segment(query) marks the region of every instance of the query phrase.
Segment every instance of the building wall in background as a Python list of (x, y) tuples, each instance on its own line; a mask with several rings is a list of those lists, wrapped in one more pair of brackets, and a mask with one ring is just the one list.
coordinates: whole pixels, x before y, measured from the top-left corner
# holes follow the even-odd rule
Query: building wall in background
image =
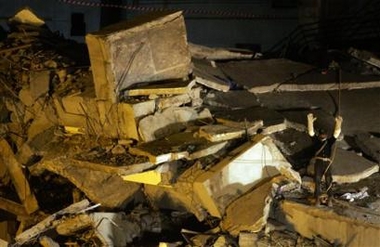
[[(28, 6), (40, 17), (45, 20), (51, 30), (60, 32), (67, 38), (73, 39), (79, 42), (84, 42), (84, 38), (81, 34), (84, 27), (86, 33), (98, 30), (101, 26), (120, 20), (130, 19), (137, 15), (148, 13), (147, 8), (168, 8), (174, 10), (184, 10), (185, 19), (189, 42), (215, 47), (245, 47), (265, 51), (295, 28), (298, 23), (298, 12), (296, 4), (297, 0), (207, 0), (171, 0), (86, 0), (82, 2), (108, 3), (113, 4), (132, 5), (143, 11), (134, 11), (122, 9), (80, 6), (72, 4), (63, 3), (57, 0), (0, 0), (0, 24), (6, 28), (5, 21), (23, 7)], [(243, 14), (249, 15), (245, 19)], [(77, 24), (71, 22), (76, 20)]]

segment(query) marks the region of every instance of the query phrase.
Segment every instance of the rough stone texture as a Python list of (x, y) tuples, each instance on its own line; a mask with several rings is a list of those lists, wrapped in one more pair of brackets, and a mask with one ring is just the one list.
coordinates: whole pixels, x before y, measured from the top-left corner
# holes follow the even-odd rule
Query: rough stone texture
[(374, 246), (374, 243), (379, 243), (380, 239), (380, 227), (377, 225), (373, 225), (355, 220), (348, 217), (338, 215), (331, 210), (309, 206), (289, 201), (283, 201), (281, 204), (281, 208), (285, 215), (287, 220), (295, 230), (303, 236), (311, 239), (315, 236), (319, 236), (331, 243), (353, 246)]
[(119, 92), (136, 83), (141, 82), (145, 82), (186, 77), (190, 70), (190, 55), (188, 50), (184, 20), (181, 11), (169, 14), (156, 13), (143, 16), (130, 21), (116, 24), (108, 27), (98, 32), (86, 35), (86, 41), (89, 51), (95, 86), (96, 95), (99, 100), (109, 100), (116, 102)]

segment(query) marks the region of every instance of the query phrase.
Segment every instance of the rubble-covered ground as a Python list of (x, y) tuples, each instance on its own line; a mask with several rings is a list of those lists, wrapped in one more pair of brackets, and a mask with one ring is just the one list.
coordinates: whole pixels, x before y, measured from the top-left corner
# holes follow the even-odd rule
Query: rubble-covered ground
[[(350, 48), (345, 56), (335, 56), (326, 68), (280, 58), (270, 58), (252, 52), (210, 48), (188, 43), (181, 12), (145, 16), (130, 22), (117, 24), (86, 36), (86, 47), (65, 39), (52, 31), (28, 9), (24, 9), (9, 20), (9, 31), (0, 44), (0, 246), (173, 246), (377, 246), (380, 240), (380, 190), (379, 186), (380, 138), (380, 100), (379, 60), (375, 54)], [(335, 116), (340, 115), (344, 118), (341, 134), (333, 151), (334, 206), (315, 207), (313, 197), (314, 185), (309, 165), (312, 144), (306, 130), (306, 115), (311, 112), (317, 117), (316, 126), (332, 132)]]

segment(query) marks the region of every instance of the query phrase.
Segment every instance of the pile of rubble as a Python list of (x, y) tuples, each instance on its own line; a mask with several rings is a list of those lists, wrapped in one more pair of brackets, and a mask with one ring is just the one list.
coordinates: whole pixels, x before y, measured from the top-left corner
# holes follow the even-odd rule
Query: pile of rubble
[[(0, 45), (1, 118), (0, 131), (0, 220), (7, 233), (2, 238), (14, 246), (102, 245), (107, 246), (253, 246), (283, 242), (290, 246), (307, 246), (340, 244), (367, 245), (376, 242), (380, 228), (377, 214), (366, 211), (367, 219), (349, 217), (346, 212), (364, 212), (338, 200), (339, 212), (309, 206), (314, 184), (304, 172), (310, 156), (307, 151), (311, 144), (305, 132), (306, 113), (312, 111), (322, 120), (320, 124), (330, 130), (331, 105), (320, 105), (323, 90), (336, 90), (335, 72), (321, 73), (313, 66), (283, 59), (262, 60), (252, 52), (201, 47), (187, 42), (184, 20), (181, 12), (152, 14), (117, 24), (87, 35), (86, 40), (91, 67), (85, 65), (86, 55), (79, 61), (63, 52), (65, 47), (76, 49), (76, 45), (51, 32), (44, 23), (29, 10), (24, 8), (10, 20), (11, 31)], [(334, 179), (338, 184), (354, 183), (378, 173), (378, 157), (365, 158), (345, 147), (346, 143), (336, 152)], [(339, 87), (345, 89), (380, 87), (378, 77), (370, 75), (355, 75), (354, 81), (347, 80)], [(356, 142), (367, 155), (378, 154), (378, 137), (360, 134)], [(345, 232), (338, 237), (322, 226), (328, 222)], [(297, 98), (290, 94), (307, 91)], [(377, 143), (368, 148), (368, 140)]]

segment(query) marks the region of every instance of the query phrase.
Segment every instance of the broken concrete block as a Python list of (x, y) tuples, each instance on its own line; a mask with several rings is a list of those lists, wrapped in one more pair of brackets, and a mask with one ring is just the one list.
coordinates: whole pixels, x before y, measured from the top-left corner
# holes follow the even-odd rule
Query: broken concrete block
[(250, 91), (256, 93), (271, 92), (282, 83), (283, 83), (309, 71), (315, 69), (311, 65), (300, 63), (285, 59), (269, 59), (265, 60), (257, 60), (235, 61), (219, 64), (219, 67), (231, 78)]
[(56, 230), (58, 234), (65, 236), (71, 236), (75, 234), (76, 232), (84, 230), (89, 227), (93, 226), (93, 221), (90, 215), (86, 214), (79, 214), (74, 217), (70, 218), (69, 218), (62, 222), (57, 225), (55, 229)]
[(104, 168), (97, 169), (97, 167), (93, 168), (91, 167), (91, 163), (87, 165), (85, 162), (76, 161), (72, 159), (57, 158), (50, 160), (46, 160), (39, 162), (36, 168), (30, 171), (34, 174), (37, 174), (44, 170), (47, 170), (66, 178), (82, 191), (92, 202), (99, 203), (104, 207), (109, 208), (122, 208), (133, 199), (133, 195), (141, 188), (137, 183), (128, 183), (122, 180), (122, 178), (111, 167), (107, 170)]
[(145, 171), (138, 173), (128, 175), (124, 175), (122, 176), (123, 180), (127, 181), (153, 185), (160, 186), (169, 187), (171, 186), (169, 182), (172, 180), (174, 174), (176, 169), (175, 164), (165, 163), (152, 170)]
[(216, 142), (229, 140), (237, 138), (240, 138), (247, 134), (245, 129), (239, 129), (223, 125), (208, 125), (200, 127), (198, 135), (200, 137), (202, 137), (212, 142)]
[(59, 247), (60, 245), (52, 239), (51, 238), (46, 236), (43, 236), (39, 238), (39, 242), (42, 247)]
[(199, 86), (198, 88), (194, 88), (189, 92), (184, 94), (176, 95), (169, 97), (165, 97), (157, 98), (156, 100), (158, 109), (162, 110), (169, 107), (176, 106), (181, 106), (187, 104), (191, 102), (192, 107), (197, 107), (202, 105), (202, 100), (200, 95), (201, 89)]
[(12, 201), (5, 198), (0, 197), (0, 209), (15, 215), (20, 217), (27, 216), (28, 214), (26, 211), (24, 206), (18, 203)]
[(156, 104), (155, 100), (146, 100), (148, 101), (135, 102), (131, 102), (119, 103), (125, 105), (124, 107), (126, 108), (127, 106), (126, 107), (127, 103), (132, 109), (133, 116), (137, 121), (137, 118), (140, 118), (154, 113), (156, 108)]
[(374, 54), (368, 51), (362, 50), (360, 50), (350, 47), (347, 52), (352, 56), (356, 58), (374, 66), (378, 68), (380, 68), (380, 59)]
[(135, 147), (130, 147), (129, 150), (132, 154), (145, 156), (149, 158), (150, 162), (157, 164), (168, 162), (181, 159), (186, 159), (191, 160), (195, 159), (216, 153), (221, 149), (226, 146), (227, 142), (215, 143), (210, 142), (203, 138), (196, 137), (193, 132), (183, 132), (171, 135), (164, 138), (149, 142), (139, 144)]
[(36, 26), (41, 26), (45, 24), (45, 22), (41, 19), (29, 8), (23, 8), (22, 10), (16, 13), (13, 17), (9, 19), (10, 22), (14, 22), (31, 25)]
[(205, 104), (216, 107), (220, 107), (234, 110), (239, 109), (244, 109), (257, 106), (261, 106), (256, 95), (245, 90), (232, 90), (227, 92), (210, 91), (203, 99)]
[(269, 59), (265, 60), (236, 61), (217, 64), (224, 72), (232, 80), (237, 82), (249, 91), (253, 93), (258, 94), (273, 92), (292, 91), (320, 91), (344, 89), (373, 88), (377, 88), (379, 83), (379, 76), (371, 75), (363, 75), (345, 71), (341, 71), (341, 78), (343, 78), (342, 83), (337, 83), (337, 72), (334, 70), (323, 73), (310, 65), (296, 62), (284, 59)]
[(255, 126), (257, 131), (257, 122), (259, 121), (263, 122), (262, 133), (266, 134), (270, 134), (276, 132), (281, 131), (287, 128), (285, 118), (279, 113), (271, 109), (265, 107), (257, 106), (243, 109), (229, 110), (219, 110), (214, 112), (214, 116), (217, 120), (219, 122), (229, 126), (243, 126), (248, 126), (248, 128), (246, 127), (248, 134), (252, 134), (249, 130), (250, 127)]
[(85, 129), (86, 124), (86, 120), (85, 116), (77, 114), (71, 114), (67, 112), (63, 106), (62, 99), (59, 97), (53, 96), (53, 100), (55, 109), (57, 113), (58, 121), (59, 124), (63, 126), (77, 127), (80, 128)]
[(376, 246), (380, 239), (380, 226), (350, 218), (345, 216), (339, 215), (332, 210), (328, 210), (321, 208), (313, 207), (285, 200), (280, 204), (281, 208), (285, 215), (287, 221), (298, 233), (307, 238), (312, 239), (315, 235), (327, 240), (331, 244), (339, 244), (344, 246), (348, 245), (353, 246)]
[(32, 97), (34, 101), (43, 95), (47, 94), (50, 88), (50, 73), (52, 73), (48, 70), (46, 71), (41, 71), (31, 72), (29, 76), (29, 82), (30, 92)]
[(254, 138), (252, 142), (247, 142), (231, 152), (228, 158), (224, 159), (214, 166), (209, 170), (198, 176), (194, 182), (194, 192), (201, 200), (202, 204), (210, 214), (216, 217), (221, 217), (224, 213), (227, 206), (234, 200), (266, 178), (281, 174), (296, 182), (301, 183), (301, 178), (298, 173), (292, 170), (291, 165), (287, 162), (285, 158), (273, 143), (269, 137), (264, 137), (259, 135)]
[(173, 210), (190, 212), (194, 214), (199, 221), (204, 221), (207, 215), (207, 212), (202, 206), (196, 194), (193, 193), (192, 181), (194, 181), (195, 177), (200, 174), (199, 170), (194, 169), (190, 168), (178, 177), (176, 183), (171, 186), (173, 187), (165, 187), (150, 185), (144, 185), (144, 193), (149, 196), (150, 200), (153, 205), (162, 209), (168, 209)]
[(154, 213), (146, 212), (139, 214), (139, 212), (131, 212), (136, 214), (135, 219), (130, 217), (123, 212), (117, 213), (112, 213), (103, 212), (99, 213), (94, 213), (90, 215), (93, 221), (96, 228), (97, 235), (102, 243), (103, 246), (127, 246), (127, 244), (132, 243), (134, 239), (142, 236), (144, 232), (161, 232), (161, 221), (159, 215)]
[(99, 100), (110, 100), (115, 103), (120, 92), (132, 85), (139, 82), (147, 82), (188, 77), (190, 69), (190, 56), (187, 45), (186, 33), (184, 19), (181, 12), (170, 13), (172, 14), (155, 13), (139, 17), (134, 20), (116, 24), (108, 27), (100, 31), (86, 35), (86, 42), (88, 47), (94, 79), (96, 95)]
[(252, 247), (257, 246), (258, 236), (258, 234), (257, 233), (245, 232), (240, 232), (239, 235), (239, 243), (238, 241), (239, 247)]
[(138, 129), (142, 140), (146, 142), (152, 141), (156, 139), (159, 139), (172, 134), (177, 133), (185, 129), (188, 122), (193, 121), (199, 119), (210, 119), (212, 118), (211, 114), (208, 109), (198, 112), (194, 109), (187, 107), (171, 107), (166, 109), (161, 112), (157, 112), (153, 115), (148, 116), (140, 120), (138, 124)]
[(46, 105), (45, 111), (41, 111), (38, 115), (36, 115), (33, 121), (30, 125), (27, 132), (29, 141), (39, 134), (55, 126), (56, 126), (57, 121), (55, 118), (55, 114), (53, 109), (51, 105)]
[(213, 48), (196, 44), (190, 43), (189, 44), (189, 49), (192, 57), (195, 58), (199, 59), (216, 60), (221, 60), (242, 59), (250, 59), (254, 56), (251, 51), (239, 51), (238, 49), (232, 50), (233, 49), (219, 48)]
[(169, 80), (159, 81), (148, 83), (141, 83), (135, 84), (124, 91), (123, 94), (126, 96), (137, 96), (158, 95), (182, 94), (189, 93), (192, 88), (195, 84), (195, 80), (182, 80), (178, 79), (176, 80), (172, 79), (174, 80)]
[(194, 193), (199, 197), (204, 208), (212, 215), (216, 217), (221, 217), (225, 212), (226, 207), (234, 200), (266, 178), (281, 174), (296, 182), (301, 183), (301, 179), (298, 173), (292, 170), (291, 166), (273, 143), (269, 137), (257, 135), (252, 142), (248, 142), (229, 153), (229, 156), (221, 161), (210, 169), (199, 175), (194, 182)]
[(38, 203), (36, 199), (22, 170), (21, 166), (18, 162), (11, 148), (6, 140), (1, 138), (0, 141), (0, 162), (3, 164), (1, 165), (6, 167), (9, 174), (11, 178), (12, 182), (15, 187), (18, 196), (20, 200), (24, 206), (27, 213), (30, 214), (38, 210), (39, 208)]
[(359, 147), (362, 152), (376, 161), (380, 164), (380, 138), (370, 133), (359, 133), (354, 136), (354, 137), (356, 145)]
[(79, 202), (71, 205), (49, 216), (37, 224), (16, 236), (14, 244), (17, 246), (20, 246), (29, 242), (34, 241), (36, 236), (38, 236), (47, 231), (56, 227), (61, 221), (65, 220), (65, 217), (58, 217), (64, 215), (76, 214), (85, 209), (89, 206), (90, 202), (87, 200), (83, 200)]
[(31, 106), (35, 102), (35, 98), (33, 98), (30, 88), (31, 87), (24, 87), (19, 91), (18, 96), (19, 100), (25, 105), (27, 106)]
[(271, 205), (274, 188), (272, 187), (273, 183), (277, 183), (281, 181), (281, 177), (277, 177), (273, 178), (264, 179), (259, 185), (255, 186), (253, 190), (238, 198), (229, 205), (226, 209), (221, 225), (224, 230), (228, 232), (233, 236), (238, 236), (240, 232), (253, 232), (257, 233), (263, 229), (267, 222)]
[(210, 88), (220, 91), (225, 92), (227, 92), (233, 87), (232, 82), (229, 78), (225, 76), (225, 75), (221, 69), (214, 66), (209, 61), (201, 60), (193, 60), (194, 67), (193, 69), (193, 73), (195, 77), (195, 81), (198, 83)]
[(334, 159), (333, 158), (332, 171), (333, 181), (339, 183), (352, 183), (368, 177), (373, 174), (379, 171), (379, 165), (366, 159), (363, 157), (358, 155), (354, 152), (345, 150), (338, 148), (336, 148)]

